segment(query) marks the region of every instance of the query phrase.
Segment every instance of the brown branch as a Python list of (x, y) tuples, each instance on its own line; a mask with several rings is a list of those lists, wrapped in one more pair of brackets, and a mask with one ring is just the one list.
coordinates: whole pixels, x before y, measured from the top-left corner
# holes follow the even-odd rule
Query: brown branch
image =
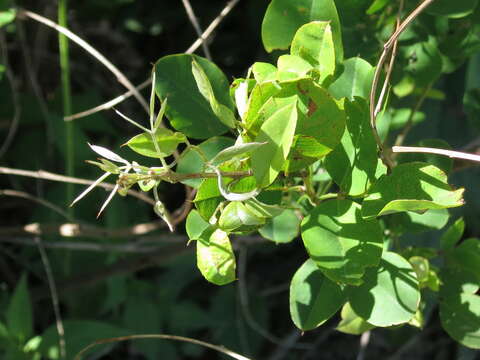
[(52, 28), (66, 36), (72, 41), (81, 47), (113, 73), (119, 82), (127, 88), (136, 98), (148, 114), (149, 112), (149, 107), (146, 101), (135, 87), (122, 72), (103, 55), (84, 40), (69, 30), (42, 16), (33, 12), (27, 10), (19, 9), (17, 14), (19, 19), (29, 18)]
[[(34, 171), (18, 169), (4, 167), (0, 167), (0, 174), (7, 174), (12, 175), (29, 177), (53, 181), (70, 183), (77, 184), (87, 185), (91, 185), (94, 181), (73, 177), (66, 176), (41, 170)], [(152, 205), (155, 204), (154, 200), (142, 193), (134, 190), (128, 190), (128, 194), (141, 200)], [(106, 183), (102, 183), (97, 186), (108, 190), (112, 190), (115, 186), (115, 184)]]
[[(222, 10), (220, 13), (212, 22), (202, 34), (202, 36), (195, 41), (185, 52), (187, 54), (191, 54), (195, 52), (201, 45), (205, 41), (209, 38), (212, 33), (233, 8), (235, 7), (239, 0), (231, 0)], [(68, 116), (64, 118), (65, 121), (69, 121), (77, 119), (91, 115), (97, 112), (109, 109), (120, 103), (128, 98), (132, 96), (133, 92), (129, 90), (123, 94), (103, 104), (101, 104), (93, 108)], [(141, 90), (151, 84), (151, 78), (148, 78), (141, 84), (137, 87), (137, 90)]]
[(160, 220), (151, 222), (138, 224), (133, 226), (116, 229), (109, 229), (90, 225), (75, 223), (48, 224), (32, 223), (20, 226), (4, 227), (0, 227), (0, 235), (7, 236), (28, 236), (33, 235), (37, 236), (42, 235), (58, 235), (65, 238), (78, 237), (96, 238), (111, 237), (120, 238), (141, 236), (160, 229), (165, 229), (166, 227), (164, 222)]
[(381, 54), (375, 71), (370, 94), (370, 122), (373, 133), (378, 146), (381, 152), (382, 159), (389, 168), (393, 167), (393, 163), (387, 154), (383, 150), (383, 146), (376, 127), (376, 118), (375, 109), (379, 106), (376, 106), (376, 93), (382, 69), (389, 52), (392, 48), (399, 37), (409, 24), (424, 10), (435, 0), (424, 0), (418, 7), (414, 9), (400, 25), (384, 45), (383, 50)]

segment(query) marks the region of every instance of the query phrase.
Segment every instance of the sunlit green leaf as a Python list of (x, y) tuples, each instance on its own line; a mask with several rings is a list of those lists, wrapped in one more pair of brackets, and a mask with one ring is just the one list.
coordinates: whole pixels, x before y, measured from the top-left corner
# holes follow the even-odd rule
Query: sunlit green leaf
[(227, 233), (219, 229), (209, 232), (203, 232), (203, 233), (196, 243), (197, 247), (197, 265), (204, 278), (217, 285), (222, 285), (227, 284), (235, 280), (235, 269), (236, 267), (235, 256)]
[(341, 144), (334, 149), (325, 159), (325, 167), (333, 179), (340, 187), (342, 191), (350, 195), (355, 196), (366, 193), (371, 185), (382, 175), (386, 174), (386, 168), (382, 161), (378, 158), (378, 148), (371, 129), (368, 106), (365, 100), (357, 98), (352, 102), (346, 100), (344, 105), (346, 116), (346, 129), (341, 140)]
[(306, 61), (319, 70), (320, 74), (320, 83), (329, 76), (334, 74), (335, 70), (335, 51), (332, 36), (332, 31), (329, 21), (322, 22), (316, 21), (304, 25), (298, 29), (293, 39), (291, 47), (291, 54), (299, 56)]
[(363, 216), (367, 218), (405, 211), (424, 211), (430, 209), (436, 209), (456, 207), (463, 205), (463, 195), (464, 189), (453, 190), (447, 182), (447, 175), (436, 167), (426, 163), (414, 162), (399, 165), (395, 167), (390, 175), (385, 175), (379, 179), (377, 183), (372, 186), (367, 197), (363, 202), (362, 211)]
[(336, 329), (337, 330), (343, 333), (354, 335), (359, 335), (371, 329), (375, 328), (375, 326), (370, 324), (361, 318), (357, 315), (355, 313), (352, 309), (348, 301), (343, 307), (341, 311), (341, 320)]
[(299, 230), (300, 220), (294, 211), (287, 209), (277, 216), (268, 221), (266, 225), (259, 229), (259, 233), (265, 238), (273, 241), (277, 243), (286, 243), (290, 242), (298, 236)]
[(452, 18), (459, 18), (464, 17), (472, 13), (478, 4), (478, 0), (458, 0), (454, 1), (448, 0), (436, 0), (427, 8), (427, 12), (431, 14), (436, 15), (446, 16)]
[(16, 10), (12, 8), (5, 11), (0, 11), (0, 28), (10, 23), (15, 20), (16, 16)]
[(168, 97), (168, 103), (166, 107), (166, 116), (174, 128), (189, 137), (203, 139), (225, 133), (228, 129), (221, 121), (213, 111), (209, 103), (200, 92), (192, 72), (192, 61), (195, 60), (201, 67), (209, 80), (217, 101), (233, 111), (234, 106), (229, 94), (229, 88), (227, 78), (217, 66), (206, 59), (195, 55), (179, 54), (162, 57), (155, 65), (156, 73), (156, 82), (155, 86), (156, 92), (162, 101)]
[(235, 231), (247, 231), (252, 230), (261, 226), (265, 223), (265, 218), (258, 216), (258, 214), (246, 207), (242, 202), (238, 201), (233, 201), (228, 204), (222, 211), (221, 215), (219, 219), (218, 226), (223, 230), (228, 232)]
[(196, 210), (192, 210), (187, 217), (185, 227), (188, 236), (190, 240), (195, 240), (199, 238), (202, 234), (210, 225), (209, 223), (204, 220)]
[(296, 101), (293, 104), (285, 106), (276, 112), (269, 118), (265, 122), (262, 126), (258, 135), (255, 139), (255, 142), (263, 143), (266, 142), (261, 151), (256, 152), (252, 154), (251, 161), (255, 179), (259, 187), (265, 187), (271, 184), (275, 179), (280, 171), (281, 171), (289, 153), (295, 131), (297, 120), (297, 116)]
[(219, 152), (211, 161), (212, 165), (217, 165), (229, 160), (235, 157), (249, 153), (251, 153), (257, 150), (267, 143), (263, 143), (254, 142), (250, 143), (244, 143), (231, 146)]
[(364, 279), (364, 283), (357, 287), (349, 286), (347, 290), (349, 301), (354, 312), (363, 319), (375, 326), (384, 327), (405, 323), (411, 320), (414, 316), (418, 308), (420, 300), (420, 295), (418, 282), (416, 275), (408, 261), (396, 253), (390, 252), (384, 252), (379, 267), (367, 269)]
[(257, 62), (253, 64), (252, 68), (252, 72), (256, 81), (260, 83), (267, 81), (271, 81), (275, 79), (276, 77), (277, 68), (273, 65), (269, 63), (261, 62)]
[(329, 21), (332, 28), (333, 40), (335, 48), (335, 55), (337, 62), (341, 62), (343, 58), (343, 49), (340, 24), (337, 11), (333, 0), (298, 0), (294, 2), (287, 0), (273, 0), (269, 5), (262, 24), (262, 39), (266, 50), (270, 52), (276, 49), (287, 49), (290, 45), (298, 29), (303, 25), (313, 21)]
[(172, 154), (177, 148), (179, 144), (187, 142), (185, 135), (179, 132), (174, 132), (164, 128), (158, 128), (155, 134), (155, 138), (160, 152), (158, 154), (151, 135), (146, 133), (137, 135), (130, 139), (126, 144), (134, 151), (144, 156), (156, 158), (161, 157), (166, 157)]

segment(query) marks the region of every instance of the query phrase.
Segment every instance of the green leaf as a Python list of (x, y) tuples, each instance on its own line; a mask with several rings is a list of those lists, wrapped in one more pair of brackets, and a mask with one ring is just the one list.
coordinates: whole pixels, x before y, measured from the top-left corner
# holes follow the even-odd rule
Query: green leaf
[(343, 48), (341, 34), (341, 29), (337, 11), (333, 0), (298, 0), (294, 2), (287, 0), (272, 0), (268, 7), (262, 25), (262, 39), (266, 50), (270, 52), (276, 49), (287, 49), (290, 45), (298, 29), (303, 25), (313, 21), (329, 21), (332, 28), (333, 41), (335, 49), (335, 57), (338, 63), (343, 60)]
[(219, 219), (218, 226), (223, 230), (228, 232), (235, 231), (250, 231), (255, 229), (265, 224), (265, 218), (258, 216), (258, 214), (245, 206), (242, 202), (238, 201), (233, 201), (228, 204), (222, 211), (221, 215)]
[(432, 84), (442, 74), (442, 58), (437, 46), (433, 41), (428, 41), (430, 42), (417, 43), (408, 48), (406, 52), (406, 57), (411, 59), (408, 64), (403, 70), (414, 79), (417, 87), (426, 87)]
[(472, 13), (478, 4), (478, 0), (458, 0), (454, 1), (448, 0), (436, 0), (427, 8), (427, 12), (434, 15), (441, 16), (446, 16), (452, 18), (459, 18), (464, 17)]
[(365, 221), (361, 216), (361, 206), (350, 200), (331, 200), (323, 202), (312, 211), (302, 222), (301, 228), (303, 241), (309, 255), (326, 276), (335, 281), (355, 285), (360, 284), (367, 267), (375, 266), (379, 263), (383, 247), (383, 236), (380, 225), (375, 219)]
[(440, 275), (441, 283), (440, 292), (441, 296), (446, 297), (451, 296), (457, 294), (464, 293), (475, 294), (480, 288), (480, 278), (479, 274), (471, 272), (471, 271), (461, 267), (462, 266), (453, 266), (450, 264), (446, 267), (442, 268)]
[(367, 10), (367, 14), (371, 15), (379, 11), (385, 7), (389, 2), (389, 0), (374, 0), (374, 1), (371, 5)]
[(480, 240), (476, 238), (470, 238), (465, 240), (458, 246), (448, 253), (448, 259), (453, 262), (459, 267), (480, 276)]
[(219, 152), (210, 162), (214, 165), (218, 165), (233, 158), (247, 153), (251, 153), (257, 150), (261, 147), (267, 143), (250, 142), (252, 143), (243, 143), (228, 147)]
[(382, 175), (386, 174), (386, 167), (379, 158), (377, 144), (371, 130), (369, 112), (367, 103), (362, 99), (357, 98), (352, 102), (345, 100), (346, 125), (346, 129), (341, 140), (341, 144), (334, 149), (325, 159), (325, 167), (332, 178), (342, 191), (352, 196), (357, 196), (366, 193), (372, 184)]
[(271, 114), (266, 112), (263, 108), (268, 101), (275, 95), (279, 93), (281, 89), (277, 82), (271, 81), (257, 84), (253, 89), (247, 104), (247, 108), (242, 121), (246, 129), (248, 129), (251, 136), (256, 136), (262, 124)]
[(266, 225), (259, 229), (261, 236), (277, 243), (286, 243), (290, 242), (296, 238), (299, 234), (299, 230), (300, 220), (293, 210), (289, 210), (285, 210), (279, 215), (271, 219)]
[(233, 111), (234, 106), (229, 94), (229, 85), (226, 77), (218, 67), (206, 59), (195, 55), (179, 54), (162, 57), (156, 64), (156, 77), (155, 90), (161, 101), (168, 97), (168, 103), (166, 107), (166, 116), (174, 128), (189, 137), (199, 139), (204, 139), (225, 133), (228, 129), (215, 114), (209, 103), (200, 92), (192, 72), (192, 65), (193, 59), (201, 66), (209, 80), (217, 101)]
[(332, 30), (329, 22), (324, 22), (316, 21), (304, 25), (298, 29), (293, 39), (291, 49), (291, 54), (296, 55), (305, 60), (320, 71), (320, 82), (322, 82), (329, 76), (333, 75), (335, 71), (335, 51), (332, 36)]
[(454, 247), (456, 243), (458, 243), (463, 235), (465, 228), (465, 223), (463, 218), (459, 218), (443, 233), (440, 242), (440, 246), (442, 250), (446, 250), (450, 249)]
[(192, 71), (199, 90), (202, 95), (209, 103), (213, 112), (223, 124), (231, 128), (235, 128), (235, 117), (233, 111), (224, 105), (219, 103), (215, 97), (215, 95), (209, 79), (208, 78), (205, 72), (199, 64), (194, 60), (192, 62)]
[(282, 169), (286, 160), (292, 144), (297, 121), (297, 114), (296, 101), (292, 104), (285, 106), (276, 112), (264, 122), (257, 137), (255, 138), (255, 142), (263, 143), (266, 142), (261, 151), (253, 153), (251, 159), (251, 163), (255, 178), (259, 187), (266, 187), (272, 183)]
[(235, 262), (235, 258), (230, 241), (226, 232), (219, 229), (215, 230), (204, 232), (197, 242), (197, 266), (204, 277), (208, 281), (218, 285), (228, 284), (236, 279), (235, 274), (236, 263)]
[(443, 327), (451, 337), (465, 346), (476, 349), (480, 349), (480, 296), (472, 294), (452, 294), (440, 301), (440, 317)]
[(312, 260), (308, 259), (296, 272), (292, 279), (290, 287), (290, 314), (295, 325), (302, 330), (310, 330), (319, 326), (335, 314), (345, 302), (345, 296), (343, 291), (339, 285), (325, 277)]
[(6, 319), (6, 323), (9, 333), (14, 336), (22, 342), (23, 342), (30, 338), (33, 334), (33, 325), (32, 308), (27, 281), (27, 277), (24, 273), (21, 277), (10, 299), (10, 301), (5, 313)]
[(16, 10), (12, 8), (5, 11), (0, 11), (0, 28), (14, 21), (16, 17)]
[(395, 232), (401, 234), (409, 232), (412, 233), (419, 233), (427, 231), (442, 229), (447, 223), (450, 215), (447, 209), (431, 209), (424, 213), (406, 212), (391, 214), (386, 220), (390, 229)]
[(197, 210), (191, 210), (186, 220), (185, 228), (188, 236), (190, 240), (195, 240), (199, 239), (202, 234), (206, 229), (210, 227), (210, 224), (203, 219)]
[[(333, 150), (340, 142), (345, 129), (345, 115), (340, 103), (335, 101), (325, 89), (319, 86), (309, 79), (305, 79), (297, 82), (285, 84), (284, 90), (271, 99), (272, 104), (278, 101), (281, 96), (287, 98), (293, 94), (298, 100), (298, 118), (294, 141), (287, 163), (285, 167), (287, 172), (294, 172), (302, 169), (323, 157)], [(269, 104), (267, 103), (264, 108)]]
[(428, 259), (425, 258), (420, 256), (414, 256), (410, 258), (409, 257), (409, 261), (416, 274), (417, 278), (420, 283), (425, 282), (428, 280), (430, 271), (430, 265)]
[(261, 62), (257, 62), (253, 64), (252, 68), (252, 72), (257, 83), (261, 83), (274, 80), (276, 78), (277, 68), (273, 65), (269, 63)]
[(335, 98), (339, 99), (345, 97), (352, 101), (353, 101), (356, 96), (368, 99), (374, 74), (374, 68), (365, 60), (359, 57), (354, 57), (344, 61), (343, 65), (344, 69), (340, 76), (329, 86), (329, 91)]
[[(132, 332), (119, 327), (98, 321), (82, 320), (64, 320), (63, 324), (65, 332), (65, 336), (66, 352), (70, 359), (88, 345), (100, 339), (131, 335)], [(42, 335), (42, 340), (38, 349), (44, 357), (50, 359), (61, 359), (59, 352), (59, 341), (57, 328), (55, 324), (47, 329)], [(110, 344), (102, 347), (101, 345), (96, 347), (88, 353), (101, 353), (106, 355), (114, 346)]]
[(379, 267), (368, 269), (365, 275), (363, 284), (357, 287), (348, 287), (347, 290), (349, 301), (354, 312), (366, 321), (375, 326), (384, 327), (405, 323), (409, 321), (414, 317), (419, 305), (420, 297), (416, 275), (408, 261), (396, 253), (388, 252), (384, 252)]
[(275, 78), (279, 81), (284, 81), (295, 80), (305, 78), (307, 74), (313, 69), (312, 65), (300, 57), (295, 55), (283, 55), (278, 58), (277, 65), (278, 71)]
[(436, 209), (456, 207), (463, 205), (463, 201), (462, 197), (464, 189), (453, 190), (447, 183), (447, 177), (444, 172), (436, 167), (425, 163), (416, 162), (412, 163), (402, 164), (394, 168), (391, 174), (382, 176), (377, 183), (372, 186), (367, 197), (363, 202), (362, 213), (364, 217), (369, 218), (398, 212), (411, 211), (425, 211), (429, 209)]
[(375, 326), (370, 324), (361, 318), (357, 315), (355, 313), (348, 302), (343, 306), (341, 312), (341, 316), (342, 320), (340, 322), (337, 326), (336, 330), (348, 334), (355, 335), (359, 335), (371, 329), (375, 328)]
[[(182, 174), (189, 174), (202, 172), (205, 164), (204, 161), (197, 151), (190, 149), (183, 153), (177, 165), (176, 172)], [(199, 144), (198, 146), (208, 161), (212, 160), (220, 151), (234, 145), (234, 140), (226, 137), (213, 137)], [(202, 181), (201, 179), (188, 179), (181, 182), (195, 188), (199, 187)]]
[(160, 152), (158, 155), (151, 135), (147, 133), (143, 133), (135, 136), (126, 143), (130, 149), (144, 156), (156, 158), (161, 157), (166, 157), (172, 155), (180, 144), (186, 142), (186, 138), (184, 134), (177, 132), (173, 132), (170, 130), (163, 128), (158, 128), (155, 133), (155, 138), (157, 142)]

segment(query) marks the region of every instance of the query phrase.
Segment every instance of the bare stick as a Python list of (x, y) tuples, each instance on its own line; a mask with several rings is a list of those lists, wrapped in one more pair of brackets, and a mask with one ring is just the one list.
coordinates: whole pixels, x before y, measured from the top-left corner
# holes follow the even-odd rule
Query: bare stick
[(80, 360), (83, 354), (92, 348), (98, 345), (112, 343), (121, 342), (139, 339), (157, 339), (170, 340), (190, 343), (198, 345), (209, 348), (226, 355), (237, 360), (251, 360), (246, 357), (232, 351), (222, 346), (215, 345), (210, 343), (191, 338), (180, 336), (164, 334), (143, 334), (141, 335), (132, 335), (128, 336), (104, 339), (98, 340), (82, 349), (75, 357), (74, 360)]
[(30, 18), (54, 29), (67, 37), (85, 50), (102, 64), (116, 76), (117, 80), (129, 90), (130, 90), (148, 114), (149, 110), (149, 107), (146, 101), (135, 87), (122, 72), (99, 52), (85, 41), (69, 30), (42, 16), (33, 12), (26, 10), (19, 10), (18, 13), (19, 19), (23, 16)]
[(5, 68), (5, 73), (10, 85), (14, 110), (14, 112), (7, 135), (0, 149), (0, 159), (4, 155), (12, 143), (16, 133), (17, 133), (19, 121), (21, 113), (21, 109), (17, 85), (13, 73), (10, 68), (8, 52), (4, 34), (3, 32), (0, 32), (0, 49), (2, 54), (2, 58)]
[[(207, 28), (202, 34), (201, 38), (199, 38), (184, 52), (187, 54), (191, 54), (195, 52), (201, 45), (211, 34), (217, 27), (221, 22), (235, 6), (240, 0), (231, 0), (214, 20)], [(105, 103), (79, 113), (68, 116), (64, 118), (65, 121), (69, 121), (77, 119), (91, 115), (97, 112), (109, 109), (115, 106), (130, 97), (133, 93), (130, 89), (129, 91)], [(138, 91), (146, 87), (151, 84), (151, 78), (149, 78), (146, 80), (137, 87)]]
[(50, 263), (42, 242), (42, 241), (39, 237), (35, 237), (35, 242), (38, 248), (45, 271), (47, 278), (47, 280), (51, 295), (53, 308), (55, 316), (57, 332), (59, 337), (59, 343), (60, 355), (62, 359), (66, 359), (66, 350), (65, 333), (62, 319), (60, 310), (58, 294)]
[(207, 59), (212, 60), (211, 54), (209, 50), (208, 46), (205, 40), (203, 37), (201, 28), (197, 18), (196, 17), (192, 7), (189, 1), (190, 0), (182, 0), (184, 6), (188, 17), (194, 28), (197, 34), (198, 38), (202, 40), (202, 48)]
[(376, 129), (376, 116), (375, 111), (376, 107), (381, 108), (381, 106), (376, 106), (376, 92), (382, 69), (387, 57), (388, 53), (401, 34), (406, 28), (425, 8), (431, 4), (434, 0), (425, 0), (403, 21), (392, 35), (388, 41), (384, 44), (384, 48), (380, 57), (375, 71), (370, 94), (370, 121), (372, 130), (378, 146), (383, 155), (384, 159), (389, 167), (392, 167), (391, 160), (383, 154), (383, 145)]
[(52, 203), (46, 200), (32, 195), (22, 191), (13, 190), (7, 189), (3, 189), (5, 190), (0, 190), (0, 196), (5, 196), (18, 197), (26, 199), (35, 202), (48, 208), (54, 211), (67, 219), (71, 220), (71, 217), (64, 211), (59, 207)]
[(96, 238), (113, 237), (117, 238), (136, 237), (147, 234), (151, 232), (165, 228), (163, 221), (153, 221), (153, 222), (137, 224), (129, 227), (125, 227), (114, 229), (105, 228), (87, 224), (75, 223), (65, 223), (43, 224), (37, 222), (19, 226), (5, 227), (0, 227), (0, 235), (17, 236), (26, 236), (33, 235), (37, 236), (42, 235), (57, 235), (68, 238), (73, 237), (91, 237)]
[[(394, 42), (389, 64), (384, 82), (374, 113), (376, 117), (381, 110), (384, 98), (387, 92), (391, 75), (393, 68), (395, 62), (398, 44), (398, 39)], [(399, 28), (401, 20), (401, 15), (403, 10), (404, 2), (405, 1), (401, 0), (397, 14), (396, 25), (396, 31)]]
[[(144, 245), (135, 243), (117, 244), (101, 244), (93, 242), (79, 242), (81, 241), (67, 242), (63, 241), (49, 242), (43, 241), (42, 244), (45, 248), (56, 249), (60, 249), (76, 251), (107, 252), (135, 254), (148, 254), (161, 249), (167, 239), (163, 239), (156, 245)], [(5, 243), (26, 246), (36, 246), (38, 236), (34, 238), (18, 237), (15, 238), (11, 237), (4, 237), (0, 236), (0, 243)], [(185, 243), (188, 239), (184, 237), (177, 236), (172, 242), (181, 242)]]
[[(6, 174), (29, 177), (53, 181), (70, 183), (86, 185), (90, 185), (95, 182), (93, 181), (74, 177), (70, 177), (54, 173), (48, 172), (43, 170), (33, 171), (3, 167), (0, 167), (0, 174)], [(152, 205), (155, 204), (154, 200), (144, 194), (134, 190), (128, 190), (128, 194), (137, 198)], [(115, 184), (103, 183), (98, 185), (98, 187), (101, 187), (107, 190), (112, 190), (115, 186)]]
[(395, 153), (425, 153), (436, 154), (459, 159), (472, 161), (476, 162), (480, 162), (480, 155), (473, 154), (461, 152), (435, 148), (421, 147), (413, 147), (397, 146), (393, 146), (391, 150)]

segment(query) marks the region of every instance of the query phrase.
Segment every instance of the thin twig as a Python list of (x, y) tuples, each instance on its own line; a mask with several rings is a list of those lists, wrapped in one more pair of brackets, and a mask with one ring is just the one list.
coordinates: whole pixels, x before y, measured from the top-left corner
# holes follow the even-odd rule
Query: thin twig
[[(70, 183), (86, 185), (90, 185), (95, 182), (90, 180), (74, 177), (70, 177), (54, 173), (48, 172), (43, 170), (33, 171), (3, 167), (0, 167), (0, 174), (6, 174), (29, 177), (53, 181)], [(142, 193), (134, 190), (128, 190), (128, 194), (137, 198), (143, 201), (152, 205), (155, 204), (154, 200)], [(112, 190), (115, 186), (115, 184), (106, 183), (102, 183), (97, 186), (108, 190)]]
[(10, 68), (8, 52), (7, 46), (4, 34), (4, 32), (0, 31), (0, 48), (2, 57), (2, 61), (5, 68), (5, 73), (10, 85), (12, 97), (14, 112), (7, 135), (0, 149), (0, 159), (5, 154), (12, 143), (15, 136), (17, 132), (22, 109), (20, 105), (20, 101), (19, 96), (18, 89), (14, 75)]
[[(240, 0), (231, 0), (220, 13), (212, 22), (202, 34), (201, 38), (199, 38), (184, 52), (187, 54), (192, 54), (200, 47), (202, 43), (208, 39), (211, 34), (228, 14), (235, 6)], [(91, 115), (97, 112), (109, 109), (113, 107), (132, 96), (133, 92), (130, 90), (123, 94), (107, 102), (90, 109), (80, 112), (64, 118), (65, 121), (69, 121), (77, 119)], [(151, 78), (148, 78), (137, 87), (138, 90), (142, 90), (151, 84)]]
[(360, 348), (356, 358), (356, 360), (363, 360), (365, 359), (366, 351), (368, 345), (370, 341), (371, 333), (370, 331), (367, 331), (363, 333), (360, 338)]
[(136, 88), (120, 70), (108, 60), (102, 54), (81, 38), (69, 30), (42, 16), (33, 12), (27, 10), (19, 9), (18, 12), (18, 17), (21, 18), (25, 16), (52, 28), (66, 36), (72, 41), (81, 47), (101, 63), (116, 76), (117, 80), (131, 92), (139, 102), (148, 114), (149, 110), (149, 107), (146, 101)]
[[(374, 113), (376, 117), (381, 110), (383, 105), (384, 98), (387, 92), (388, 86), (389, 88), (389, 83), (396, 57), (397, 50), (398, 46), (398, 38), (394, 43), (390, 59), (390, 63), (389, 63), (384, 82)], [(399, 6), (397, 14), (396, 25), (395, 30), (398, 30), (401, 20), (401, 15), (403, 11), (404, 1), (405, 0), (401, 0)]]
[(136, 225), (114, 229), (95, 226), (86, 224), (74, 223), (43, 224), (37, 222), (19, 226), (4, 227), (0, 227), (0, 235), (10, 236), (49, 235), (56, 235), (68, 238), (76, 237), (97, 238), (113, 237), (118, 238), (135, 237), (142, 236), (157, 230), (165, 229), (165, 224), (160, 219), (152, 222), (136, 224)]
[[(186, 243), (188, 239), (184, 236), (172, 236), (162, 235), (161, 242), (155, 245), (149, 245), (139, 244), (135, 242), (131, 242), (123, 244), (100, 244), (95, 242), (75, 241), (70, 242), (60, 241), (56, 242), (50, 241), (43, 241), (43, 247), (51, 249), (59, 249), (77, 251), (85, 251), (107, 253), (105, 252), (136, 254), (147, 254), (158, 250), (168, 242), (177, 243)], [(37, 244), (36, 240), (38, 236), (33, 238), (17, 237), (6, 237), (0, 236), (0, 243), (27, 246), (36, 246)]]
[(54, 204), (46, 200), (32, 195), (22, 191), (12, 190), (7, 189), (0, 190), (0, 196), (5, 196), (18, 197), (26, 199), (35, 202), (48, 208), (54, 211), (69, 220), (73, 220), (72, 219), (69, 214)]
[(222, 346), (215, 345), (210, 343), (191, 338), (180, 336), (164, 334), (143, 334), (141, 335), (132, 335), (128, 336), (104, 339), (97, 340), (84, 348), (75, 356), (74, 360), (80, 360), (82, 357), (82, 355), (92, 348), (98, 345), (112, 343), (121, 342), (139, 339), (157, 339), (170, 340), (190, 343), (198, 345), (215, 350), (216, 351), (238, 360), (251, 360), (246, 357), (232, 351)]
[(50, 290), (56, 323), (57, 332), (59, 337), (59, 342), (60, 356), (62, 359), (66, 359), (66, 349), (65, 334), (59, 303), (59, 299), (57, 290), (50, 263), (42, 242), (41, 238), (37, 237), (34, 240), (38, 248), (44, 268), (47, 278), (48, 285)]
[(390, 169), (393, 165), (391, 160), (383, 151), (383, 146), (376, 127), (376, 118), (375, 109), (382, 107), (376, 105), (376, 93), (383, 65), (387, 58), (389, 52), (399, 37), (406, 28), (425, 8), (431, 4), (434, 0), (425, 0), (416, 8), (415, 8), (399, 26), (386, 43), (385, 43), (377, 65), (375, 71), (372, 83), (372, 86), (370, 94), (370, 123), (376, 141), (382, 155), (382, 159)]
[(205, 40), (203, 37), (201, 28), (197, 18), (189, 1), (190, 0), (182, 0), (182, 2), (185, 8), (188, 17), (197, 34), (198, 38), (202, 40), (202, 48), (207, 59), (212, 60), (211, 54), (209, 50), (208, 46)]
[(421, 147), (413, 147), (397, 146), (393, 146), (391, 150), (395, 153), (425, 153), (436, 154), (446, 156), (451, 158), (455, 158), (464, 160), (468, 160), (476, 162), (480, 162), (480, 155), (473, 154), (461, 152), (435, 148)]

